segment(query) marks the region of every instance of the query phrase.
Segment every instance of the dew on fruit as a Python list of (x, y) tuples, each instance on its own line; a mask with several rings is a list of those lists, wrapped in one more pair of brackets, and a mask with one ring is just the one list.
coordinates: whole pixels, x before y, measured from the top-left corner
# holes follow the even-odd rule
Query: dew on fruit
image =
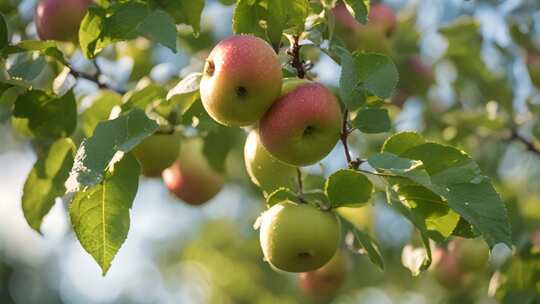
[(238, 86), (236, 89), (236, 95), (241, 98), (246, 96), (247, 94), (247, 89), (243, 86)]

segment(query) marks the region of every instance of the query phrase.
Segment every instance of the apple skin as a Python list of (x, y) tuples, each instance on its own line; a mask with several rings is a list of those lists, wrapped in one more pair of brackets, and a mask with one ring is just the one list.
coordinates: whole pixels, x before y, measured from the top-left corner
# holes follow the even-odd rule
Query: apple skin
[(360, 47), (363, 51), (370, 52), (377, 52), (387, 54), (391, 52), (391, 45), (387, 37), (391, 35), (395, 30), (397, 22), (395, 15), (389, 7), (383, 4), (376, 4), (371, 6), (367, 25), (360, 24), (348, 10), (345, 4), (339, 3), (334, 7), (333, 12), (335, 19), (335, 33), (344, 43), (347, 48), (352, 51), (356, 50)]
[(290, 189), (294, 189), (296, 185), (296, 167), (283, 163), (275, 158), (265, 149), (260, 140), (258, 131), (254, 129), (248, 135), (244, 148), (244, 159), (247, 172), (250, 178), (253, 183), (269, 193), (281, 187), (286, 187)]
[(432, 251), (433, 258), (433, 262), (430, 268), (430, 270), (433, 274), (437, 282), (443, 287), (447, 289), (454, 289), (459, 288), (465, 285), (466, 276), (464, 272), (461, 268), (455, 253), (444, 248), (437, 247)]
[(479, 239), (469, 239), (461, 238), (453, 241), (454, 244), (451, 244), (456, 248), (452, 249), (456, 252), (456, 258), (462, 270), (469, 272), (476, 272), (484, 270), (487, 266), (489, 258), (489, 248), (486, 243)]
[(178, 160), (170, 167), (163, 171), (162, 176), (164, 183), (170, 192), (183, 201), (191, 205), (200, 205), (207, 202), (220, 192), (224, 184), (224, 178), (212, 168), (202, 153), (202, 141), (199, 139), (189, 139), (183, 143)]
[(320, 268), (310, 272), (301, 273), (299, 277), (300, 282), (300, 286), (304, 293), (309, 296), (318, 299), (329, 299), (335, 296), (346, 280), (351, 267), (349, 258), (345, 252), (341, 250), (338, 250), (329, 262)]
[(281, 64), (273, 49), (262, 39), (248, 35), (237, 35), (225, 39), (218, 43), (211, 52), (206, 61), (200, 87), (201, 98), (204, 108), (213, 119), (226, 126), (245, 126), (253, 124), (260, 119), (280, 94), (282, 78)]
[(336, 98), (329, 89), (318, 83), (300, 79), (285, 79), (283, 86), (283, 94), (272, 106), (260, 121), (259, 130), (261, 141), (270, 154), (282, 161), (295, 166), (305, 166), (313, 164), (319, 161), (329, 154), (336, 144), (340, 136), (342, 119), (340, 106)]
[(177, 158), (179, 154), (181, 143), (181, 133), (175, 133), (173, 134), (155, 134), (148, 137), (133, 149), (133, 153), (140, 163), (143, 175), (147, 177), (158, 177), (161, 175), (162, 171), (172, 165)]
[(529, 51), (527, 54), (526, 59), (526, 63), (530, 76), (532, 83), (536, 86), (540, 86), (540, 54), (536, 52)]
[(307, 272), (320, 268), (334, 256), (340, 239), (340, 225), (336, 216), (331, 212), (322, 211), (315, 207), (307, 204), (299, 204), (286, 200), (273, 206), (262, 215), (260, 231), (260, 243), (266, 261), (279, 270), (290, 272)]
[(35, 21), (37, 32), (39, 39), (44, 40), (73, 41), (77, 41), (79, 26), (89, 6), (94, 1), (90, 0), (42, 0), (38, 3), (35, 15)]

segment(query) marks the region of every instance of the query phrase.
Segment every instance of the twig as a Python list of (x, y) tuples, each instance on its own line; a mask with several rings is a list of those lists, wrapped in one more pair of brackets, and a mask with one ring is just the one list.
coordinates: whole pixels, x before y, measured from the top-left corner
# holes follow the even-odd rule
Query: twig
[(120, 94), (124, 94), (126, 92), (125, 91), (118, 89), (114, 88), (108, 84), (102, 81), (100, 78), (102, 74), (101, 70), (97, 64), (97, 63), (93, 61), (92, 63), (96, 69), (96, 73), (92, 74), (76, 70), (69, 64), (66, 66), (70, 69), (70, 73), (76, 78), (82, 78), (90, 81), (95, 83), (100, 89), (108, 89), (116, 92)]
[(304, 63), (301, 59), (300, 56), (300, 50), (301, 46), (299, 43), (299, 37), (300, 36), (297, 35), (293, 36), (293, 41), (290, 48), (287, 52), (288, 55), (291, 56), (291, 64), (297, 71), (297, 76), (300, 78), (305, 78), (306, 74)]
[(527, 151), (528, 150), (529, 151), (537, 154), (540, 155), (540, 149), (538, 149), (535, 145), (535, 144), (519, 134), (519, 133), (516, 129), (512, 129), (511, 132), (511, 134), (509, 140), (516, 140), (520, 142), (525, 145)]
[(347, 162), (348, 166), (350, 166), (352, 162), (352, 157), (351, 157), (347, 141), (349, 133), (347, 125), (348, 121), (349, 114), (348, 109), (345, 109), (343, 113), (342, 126), (342, 128), (340, 136), (341, 141), (343, 145)]

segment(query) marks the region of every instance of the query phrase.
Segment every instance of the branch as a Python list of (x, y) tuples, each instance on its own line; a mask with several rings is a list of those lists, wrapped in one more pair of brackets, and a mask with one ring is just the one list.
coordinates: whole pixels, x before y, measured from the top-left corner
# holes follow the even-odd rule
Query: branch
[(95, 61), (92, 62), (96, 70), (96, 74), (92, 74), (80, 71), (75, 70), (72, 65), (68, 64), (67, 66), (70, 70), (70, 73), (76, 78), (82, 78), (90, 81), (95, 83), (100, 89), (108, 89), (116, 92), (123, 95), (125, 91), (118, 89), (114, 88), (108, 84), (102, 81), (100, 78), (102, 74), (101, 70), (97, 64)]
[(525, 145), (527, 151), (529, 151), (537, 154), (540, 155), (540, 149), (535, 146), (535, 144), (524, 137), (520, 135), (517, 129), (513, 129), (512, 128), (511, 133), (509, 140), (516, 140), (520, 142)]
[(300, 78), (305, 78), (306, 74), (304, 63), (301, 59), (300, 56), (300, 50), (301, 46), (299, 43), (299, 35), (295, 35), (294, 37), (293, 35), (293, 41), (290, 48), (287, 52), (288, 55), (291, 56), (291, 64), (297, 71), (297, 76)]

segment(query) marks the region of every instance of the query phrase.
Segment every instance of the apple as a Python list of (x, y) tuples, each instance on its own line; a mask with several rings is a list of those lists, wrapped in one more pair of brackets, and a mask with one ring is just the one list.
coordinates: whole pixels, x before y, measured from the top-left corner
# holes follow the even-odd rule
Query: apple
[(529, 51), (527, 54), (526, 59), (526, 63), (533, 85), (538, 86), (540, 86), (540, 53)]
[(321, 210), (311, 205), (296, 203), (286, 200), (273, 206), (262, 215), (260, 230), (260, 244), (266, 261), (279, 270), (291, 272), (307, 272), (319, 268), (328, 262), (336, 252), (340, 236), (340, 226), (337, 218), (334, 213)]
[(212, 168), (202, 153), (203, 142), (199, 139), (190, 139), (185, 141), (182, 145), (178, 159), (172, 166), (163, 171), (162, 176), (164, 183), (170, 192), (183, 201), (191, 205), (200, 205), (208, 201), (220, 192), (224, 184), (224, 180), (222, 176)]
[(76, 41), (78, 36), (79, 25), (85, 15), (89, 5), (94, 1), (91, 0), (42, 0), (38, 3), (35, 15), (35, 21), (38, 37), (43, 40)]
[(489, 248), (486, 243), (479, 239), (470, 239), (461, 238), (453, 240), (454, 251), (456, 252), (456, 257), (459, 264), (462, 269), (469, 272), (474, 272), (481, 271), (485, 269), (488, 263), (489, 257)]
[(200, 88), (201, 98), (204, 108), (213, 119), (226, 126), (245, 126), (253, 124), (260, 119), (280, 94), (282, 79), (282, 74), (280, 61), (271, 46), (261, 39), (250, 35), (236, 35), (223, 40), (216, 45), (209, 55), (205, 63)]
[(304, 166), (313, 164), (324, 158), (334, 147), (339, 139), (341, 130), (341, 110), (337, 99), (329, 89), (319, 83), (301, 79), (285, 79), (283, 86), (283, 94), (272, 106), (260, 121), (259, 130), (261, 141), (270, 154), (282, 161), (295, 166)]
[(431, 67), (425, 63), (419, 55), (415, 55), (408, 57), (398, 65), (400, 75), (407, 75), (407, 77), (402, 77), (399, 84), (400, 90), (411, 95), (424, 95), (435, 81), (435, 76)]
[(258, 131), (254, 129), (248, 135), (244, 148), (244, 159), (247, 172), (252, 182), (267, 192), (271, 192), (280, 187), (286, 187), (292, 189), (294, 189), (296, 185), (296, 167), (284, 163), (271, 156), (261, 143)]
[(391, 8), (384, 4), (378, 3), (370, 6), (369, 19), (369, 24), (379, 27), (388, 35), (392, 34), (396, 27), (397, 22), (395, 14)]
[(162, 171), (172, 165), (177, 158), (179, 154), (181, 143), (181, 133), (175, 133), (173, 134), (155, 134), (148, 137), (133, 149), (133, 153), (140, 163), (143, 175), (147, 177), (158, 177), (161, 175)]
[(339, 2), (332, 11), (335, 19), (335, 33), (344, 43), (347, 48), (353, 51), (360, 48), (364, 51), (371, 52), (390, 53), (391, 49), (390, 42), (387, 38), (390, 34), (394, 32), (397, 23), (395, 15), (389, 7), (383, 4), (375, 4), (371, 6), (368, 18), (368, 25), (361, 25), (350, 12), (345, 4)]
[(455, 253), (445, 248), (436, 247), (432, 252), (433, 261), (430, 270), (433, 274), (437, 282), (443, 287), (447, 289), (452, 289), (459, 288), (465, 285), (466, 276), (464, 272), (461, 268)]
[(349, 258), (345, 252), (339, 249), (329, 262), (320, 268), (310, 272), (301, 273), (299, 277), (301, 288), (305, 294), (311, 297), (319, 299), (328, 299), (335, 296), (344, 283), (346, 279), (351, 267)]

